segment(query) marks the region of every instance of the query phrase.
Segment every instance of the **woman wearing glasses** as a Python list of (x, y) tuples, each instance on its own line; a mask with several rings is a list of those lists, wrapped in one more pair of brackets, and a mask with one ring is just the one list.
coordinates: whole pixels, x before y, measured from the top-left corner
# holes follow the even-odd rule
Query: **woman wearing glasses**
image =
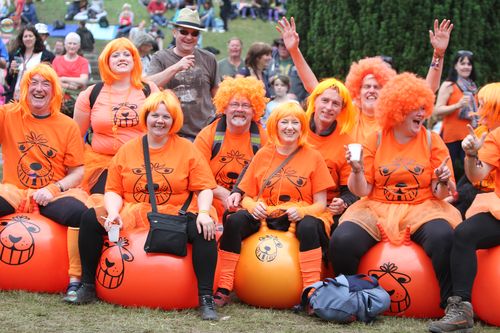
[(457, 52), (447, 78), (440, 87), (434, 111), (434, 115), (438, 116), (443, 118), (442, 134), (443, 140), (446, 144), (450, 152), (456, 179), (459, 179), (463, 174), (463, 161), (465, 154), (461, 146), (461, 142), (468, 134), (467, 124), (471, 124), (475, 128), (477, 125), (477, 118), (471, 114), (477, 111), (476, 95), (477, 91), (477, 87), (475, 83), (475, 73), (473, 63), (473, 53), (470, 51), (462, 50)]

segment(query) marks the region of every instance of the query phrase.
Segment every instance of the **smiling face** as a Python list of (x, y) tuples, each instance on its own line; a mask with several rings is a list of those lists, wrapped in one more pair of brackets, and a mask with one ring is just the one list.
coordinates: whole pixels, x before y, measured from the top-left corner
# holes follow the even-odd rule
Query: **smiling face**
[(233, 40), (231, 40), (228, 44), (228, 54), (230, 58), (239, 58), (241, 57), (242, 47), (241, 43), (239, 40), (235, 39)]
[(407, 114), (404, 120), (399, 124), (394, 127), (394, 129), (402, 134), (407, 137), (414, 137), (418, 134), (425, 119), (425, 110), (422, 108), (411, 112)]
[(262, 70), (266, 69), (271, 61), (272, 59), (272, 55), (270, 52), (269, 54), (265, 54), (261, 56), (257, 59), (257, 67)]
[(52, 99), (53, 93), (53, 88), (51, 83), (41, 75), (37, 74), (32, 77), (28, 87), (28, 104), (32, 113), (39, 116), (42, 116), (50, 114), (50, 104)]
[(315, 98), (314, 105), (315, 109), (314, 116), (314, 120), (317, 126), (320, 127), (327, 128), (332, 125), (335, 120), (342, 110), (343, 105), (343, 101), (341, 97), (337, 91), (333, 88), (329, 88)]
[(289, 146), (296, 145), (300, 136), (301, 132), (301, 124), (298, 118), (291, 116), (286, 117), (282, 118), (278, 121), (277, 127), (278, 135), (280, 142), (283, 146)]
[(73, 39), (69, 39), (65, 41), (64, 46), (67, 53), (67, 54), (72, 55), (78, 54), (77, 53), (80, 48), (80, 43), (77, 41)]
[(29, 30), (25, 30), (22, 38), (24, 46), (28, 49), (33, 49), (36, 41), (36, 38), (33, 32)]
[(167, 110), (166, 106), (161, 102), (156, 110), (149, 112), (146, 119), (147, 130), (149, 135), (154, 138), (160, 139), (165, 138), (168, 134), (173, 123), (173, 119), (170, 114)]
[(176, 27), (172, 32), (176, 42), (175, 50), (177, 51), (178, 55), (184, 56), (192, 54), (197, 45), (200, 31), (193, 29), (182, 27)]
[(467, 57), (462, 57), (464, 58), (459, 59), (457, 63), (455, 65), (455, 69), (460, 77), (467, 78), (471, 75), (472, 69), (472, 63), (471, 63), (469, 58)]
[(368, 74), (370, 75), (365, 76), (363, 80), (360, 92), (360, 96), (361, 108), (362, 112), (366, 113), (373, 116), (374, 108), (375, 104), (378, 98), (381, 87), (378, 82), (372, 74)]
[(133, 57), (130, 51), (126, 49), (115, 50), (110, 56), (109, 59), (109, 65), (112, 72), (119, 75), (127, 74), (131, 73), (132, 69), (133, 69), (134, 65)]
[(250, 101), (247, 97), (243, 96), (238, 96), (236, 95), (231, 98), (226, 108), (225, 112), (227, 119), (227, 123), (230, 129), (235, 128), (246, 128), (250, 125), (254, 112), (253, 107)]

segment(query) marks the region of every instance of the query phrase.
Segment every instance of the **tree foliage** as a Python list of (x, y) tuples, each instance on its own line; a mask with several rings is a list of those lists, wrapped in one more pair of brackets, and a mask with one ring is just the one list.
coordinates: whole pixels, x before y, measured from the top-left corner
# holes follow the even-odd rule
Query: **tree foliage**
[(366, 0), (288, 0), (289, 15), (295, 17), (298, 32), (301, 37), (300, 48), (316, 74), (319, 78), (334, 77), (344, 79), (352, 62), (368, 56), (385, 55), (393, 57), (397, 70), (414, 72), (421, 76), (425, 76), (432, 58), (432, 47), (429, 41), (429, 30), (433, 28), (434, 19), (450, 18), (454, 27), (445, 59), (445, 78), (456, 50), (473, 50), (478, 83), (483, 84), (487, 82), (500, 81), (500, 62), (498, 58), (500, 51), (500, 19), (499, 14), (500, 0)]

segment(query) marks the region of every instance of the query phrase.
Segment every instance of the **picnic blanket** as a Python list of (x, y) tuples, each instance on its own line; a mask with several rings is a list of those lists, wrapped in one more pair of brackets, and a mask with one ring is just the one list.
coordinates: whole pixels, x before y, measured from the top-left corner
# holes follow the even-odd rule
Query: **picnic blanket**
[[(94, 39), (99, 40), (111, 40), (115, 38), (117, 30), (117, 25), (111, 25), (106, 28), (101, 28), (98, 23), (87, 23), (86, 26), (92, 33), (94, 37)], [(79, 26), (76, 24), (66, 24), (64, 29), (60, 29), (54, 30), (53, 25), (48, 25), (49, 33), (51, 37), (64, 37), (70, 32), (75, 32)]]

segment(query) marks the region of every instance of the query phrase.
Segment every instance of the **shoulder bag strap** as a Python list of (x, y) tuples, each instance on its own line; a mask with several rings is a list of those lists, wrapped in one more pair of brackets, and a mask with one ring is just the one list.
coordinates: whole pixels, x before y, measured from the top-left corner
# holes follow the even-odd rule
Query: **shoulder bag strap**
[[(150, 202), (152, 207), (152, 211), (156, 213), (157, 211), (157, 207), (154, 190), (154, 186), (152, 178), (150, 158), (149, 151), (149, 147), (147, 137), (147, 135), (144, 135), (142, 140), (143, 146), (143, 151), (147, 181), (147, 186), (150, 197)], [(192, 200), (193, 196), (193, 192), (190, 191), (190, 193), (188, 197), (179, 211), (179, 215), (185, 215), (188, 208)]]
[(271, 178), (289, 162), (296, 154), (301, 148), (300, 145), (296, 150), (291, 153), (278, 167), (264, 180), (259, 191), (257, 198), (257, 200), (259, 199), (264, 189), (265, 185)]

